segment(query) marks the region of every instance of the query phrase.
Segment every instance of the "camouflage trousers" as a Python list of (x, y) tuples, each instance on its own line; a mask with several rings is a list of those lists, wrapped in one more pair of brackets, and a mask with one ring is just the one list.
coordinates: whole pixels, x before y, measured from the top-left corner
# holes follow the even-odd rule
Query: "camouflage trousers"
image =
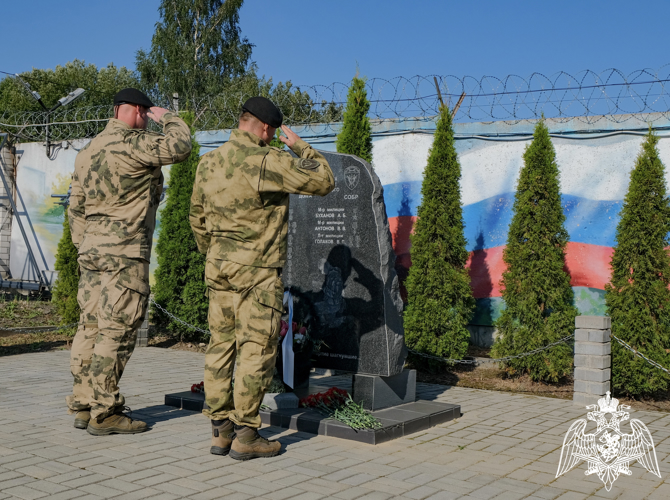
[(70, 413), (90, 408), (92, 418), (103, 418), (113, 413), (115, 408), (124, 405), (125, 399), (120, 393), (118, 384), (135, 345), (137, 328), (141, 325), (146, 311), (149, 292), (149, 264), (146, 260), (104, 255), (81, 254), (78, 259), (81, 273), (78, 291), (78, 302), (81, 309), (80, 323), (72, 345), (70, 366), (74, 381), (72, 394), (65, 398)]
[[(213, 420), (229, 419), (236, 424), (256, 428), (261, 426), (259, 410), (264, 394), (272, 379), (274, 372), (282, 310), (283, 287), (280, 269), (246, 266), (227, 261), (208, 259), (205, 273), (209, 296), (209, 323), (211, 335), (205, 358), (204, 386), (207, 406), (203, 413)], [(234, 392), (231, 387), (234, 369), (235, 373)]]

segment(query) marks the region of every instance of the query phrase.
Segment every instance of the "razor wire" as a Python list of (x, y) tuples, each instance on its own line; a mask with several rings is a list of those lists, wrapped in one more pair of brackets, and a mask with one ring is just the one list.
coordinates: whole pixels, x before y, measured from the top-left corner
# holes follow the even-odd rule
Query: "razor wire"
[[(433, 121), (439, 113), (440, 103), (436, 81), (445, 104), (451, 107), (464, 95), (455, 120), (462, 122), (499, 121), (512, 124), (544, 117), (566, 122), (572, 120), (583, 124), (628, 122), (633, 127), (644, 128), (650, 123), (670, 118), (670, 95), (666, 88), (670, 78), (670, 65), (664, 65), (659, 70), (643, 69), (626, 74), (614, 68), (599, 72), (586, 70), (573, 74), (562, 71), (549, 76), (536, 72), (525, 78), (517, 75), (473, 77), (469, 76), (439, 75), (400, 77), (390, 79), (372, 78), (365, 81), (370, 106), (368, 117), (379, 122), (398, 120)], [(45, 142), (47, 125), (53, 141), (91, 138), (103, 129), (112, 114), (112, 106), (85, 107), (74, 105), (48, 114), (42, 111), (26, 112), (0, 112), (0, 128), (24, 142)], [(302, 85), (280, 84), (254, 90), (273, 100), (284, 113), (286, 125), (309, 126), (332, 131), (332, 125), (342, 121), (349, 87), (348, 83), (335, 82), (328, 85)], [(195, 113), (195, 128), (200, 131), (228, 129), (236, 125), (242, 103), (251, 96), (249, 82), (243, 79), (227, 85), (225, 92), (216, 95), (180, 100), (180, 107), (189, 109)], [(155, 100), (163, 106), (171, 107), (171, 99), (164, 97)]]
[(613, 338), (621, 345), (626, 349), (632, 352), (636, 356), (638, 356), (646, 361), (651, 365), (663, 371), (668, 374), (670, 374), (670, 370), (669, 370), (662, 366), (658, 363), (650, 359), (632, 347), (624, 341), (615, 336), (616, 335), (611, 334), (612, 339)]

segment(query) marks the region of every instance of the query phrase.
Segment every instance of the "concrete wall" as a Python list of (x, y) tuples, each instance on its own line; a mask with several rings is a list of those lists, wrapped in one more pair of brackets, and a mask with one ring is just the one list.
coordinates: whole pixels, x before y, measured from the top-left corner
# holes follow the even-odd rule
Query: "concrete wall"
[[(609, 266), (619, 211), (628, 186), (629, 176), (643, 140), (644, 122), (641, 118), (619, 115), (611, 119), (592, 117), (589, 124), (582, 119), (547, 120), (550, 132), (561, 137), (553, 137), (561, 178), (561, 189), (567, 229), (570, 235), (567, 251), (567, 266), (571, 274), (577, 306), (582, 314), (604, 315), (604, 286), (610, 278)], [(517, 123), (494, 122), (455, 124), (456, 145), (463, 172), (461, 184), (466, 236), (471, 257), (470, 263), (472, 284), (477, 303), (477, 310), (472, 323), (479, 326), (476, 336), (492, 340), (490, 326), (500, 313), (502, 302), (499, 282), (504, 269), (502, 255), (512, 214), (513, 198), (525, 148), (531, 141), (534, 122), (522, 121)], [(409, 236), (421, 198), (422, 175), (432, 142), (435, 123), (429, 119), (407, 119), (373, 124), (373, 164), (385, 188), (385, 198), (397, 259), (397, 270), (402, 278), (411, 264), (409, 257)], [(62, 219), (53, 208), (49, 195), (66, 191), (76, 152), (86, 141), (75, 141), (75, 146), (59, 151), (54, 160), (47, 159), (42, 144), (20, 144), (21, 157), (17, 167), (17, 181), (28, 207), (49, 264), (53, 265)], [(295, 131), (318, 149), (335, 151), (335, 138), (339, 128), (338, 124), (296, 127)], [(656, 115), (648, 115), (658, 129), (660, 155), (666, 166), (670, 164), (669, 121)], [(206, 131), (196, 134), (203, 154), (223, 144), (229, 138), (229, 131)], [(25, 264), (25, 248), (16, 230), (12, 232), (12, 271), (20, 273)]]

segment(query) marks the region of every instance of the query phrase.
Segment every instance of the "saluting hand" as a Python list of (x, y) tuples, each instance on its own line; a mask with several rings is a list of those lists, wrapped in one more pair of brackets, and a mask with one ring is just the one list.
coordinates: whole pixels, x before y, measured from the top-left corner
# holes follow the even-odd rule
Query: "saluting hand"
[(149, 113), (148, 111), (147, 116), (153, 120), (154, 122), (159, 123), (164, 114), (168, 112), (170, 110), (163, 108), (154, 106), (150, 108)]
[(286, 125), (282, 125), (281, 128), (286, 137), (280, 135), (279, 139), (288, 146), (291, 147), (295, 144), (296, 141), (300, 139), (300, 137), (288, 127)]

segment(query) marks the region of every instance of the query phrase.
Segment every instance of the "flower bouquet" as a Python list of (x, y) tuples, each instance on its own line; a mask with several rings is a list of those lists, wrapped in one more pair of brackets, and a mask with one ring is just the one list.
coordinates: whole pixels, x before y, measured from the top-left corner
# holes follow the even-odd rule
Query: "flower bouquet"
[(355, 403), (347, 391), (334, 387), (324, 393), (312, 394), (300, 400), (299, 406), (305, 408), (313, 408), (328, 417), (339, 421), (347, 425), (356, 430), (367, 429), (377, 429), (382, 427), (382, 423), (359, 405)]

